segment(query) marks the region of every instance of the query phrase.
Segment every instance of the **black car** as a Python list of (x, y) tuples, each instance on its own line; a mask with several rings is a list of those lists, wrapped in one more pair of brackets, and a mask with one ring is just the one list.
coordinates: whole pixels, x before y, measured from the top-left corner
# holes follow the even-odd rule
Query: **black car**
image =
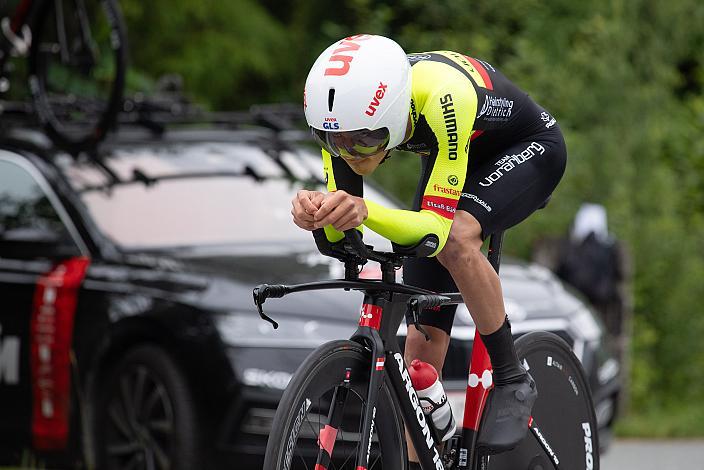
[[(317, 253), (311, 236), (290, 223), (290, 200), (300, 186), (322, 186), (319, 157), (297, 141), (297, 136), (255, 125), (233, 129), (188, 127), (164, 130), (158, 137), (146, 130), (125, 129), (106, 144), (99, 155), (73, 157), (51, 149), (40, 136), (28, 130), (0, 141), (0, 417), (0, 464), (34, 457), (62, 467), (135, 468), (232, 468), (258, 468), (278, 401), (295, 369), (311, 350), (327, 340), (348, 336), (356, 327), (361, 299), (357, 292), (315, 291), (267, 303), (267, 312), (282, 325), (276, 330), (258, 318), (252, 303), (252, 286), (264, 282), (298, 282), (342, 276), (342, 265)], [(507, 305), (517, 335), (537, 329), (554, 331), (570, 343), (588, 371), (602, 428), (611, 426), (620, 389), (619, 366), (605, 346), (603, 329), (585, 304), (569, 292), (550, 273), (535, 266), (508, 262), (501, 271)], [(445, 369), (446, 385), (454, 405), (461, 407), (474, 328), (466, 309), (460, 306)], [(395, 202), (369, 185), (365, 195), (392, 207)], [(370, 232), (365, 236), (368, 242), (382, 249), (387, 242)], [(377, 277), (373, 263), (361, 275)]]

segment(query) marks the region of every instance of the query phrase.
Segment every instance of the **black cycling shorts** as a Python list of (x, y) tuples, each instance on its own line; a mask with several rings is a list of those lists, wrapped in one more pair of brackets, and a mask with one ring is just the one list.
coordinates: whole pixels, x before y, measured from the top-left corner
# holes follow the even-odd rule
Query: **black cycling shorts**
[[(482, 238), (486, 239), (491, 234), (508, 229), (524, 220), (547, 201), (562, 177), (566, 164), (566, 148), (560, 127), (556, 124), (551, 127), (507, 147), (498, 153), (488, 145), (470, 145), (470, 159), (466, 181), (457, 209), (468, 212), (478, 220), (482, 228)], [(457, 287), (446, 269), (434, 258), (410, 259), (404, 262), (404, 283), (439, 292), (457, 292)], [(420, 316), (420, 324), (439, 328), (450, 334), (456, 306), (445, 306), (438, 310), (424, 310)], [(416, 194), (416, 206), (422, 195)]]

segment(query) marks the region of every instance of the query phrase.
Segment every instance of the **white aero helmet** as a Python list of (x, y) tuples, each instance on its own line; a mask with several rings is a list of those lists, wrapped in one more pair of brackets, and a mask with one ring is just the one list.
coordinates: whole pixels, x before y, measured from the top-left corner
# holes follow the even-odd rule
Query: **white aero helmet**
[(314, 136), (320, 145), (334, 156), (344, 156), (350, 158), (362, 158), (393, 148), (402, 143), (405, 133), (410, 110), (411, 92), (411, 69), (404, 50), (393, 40), (381, 36), (361, 34), (342, 39), (329, 47), (317, 58), (307, 77), (304, 93), (304, 104), (306, 119)]

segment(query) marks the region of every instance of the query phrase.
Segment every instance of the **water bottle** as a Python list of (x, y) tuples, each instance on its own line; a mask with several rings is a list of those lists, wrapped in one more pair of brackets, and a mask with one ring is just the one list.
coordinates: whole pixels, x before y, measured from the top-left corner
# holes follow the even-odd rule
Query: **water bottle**
[(415, 359), (411, 363), (409, 372), (413, 386), (416, 391), (424, 413), (433, 423), (438, 432), (438, 438), (442, 441), (447, 440), (454, 435), (456, 429), (456, 425), (451, 408), (436, 369), (431, 364)]

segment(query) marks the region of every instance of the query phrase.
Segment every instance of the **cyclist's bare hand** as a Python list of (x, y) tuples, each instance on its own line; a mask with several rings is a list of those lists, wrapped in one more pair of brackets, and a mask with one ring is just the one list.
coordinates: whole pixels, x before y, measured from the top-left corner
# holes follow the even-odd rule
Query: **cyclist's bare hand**
[(314, 216), (322, 204), (325, 194), (321, 192), (317, 191), (299, 190), (292, 201), (292, 208), (291, 213), (295, 224), (303, 229), (311, 231), (316, 228), (315, 223)]
[(315, 227), (321, 228), (327, 225), (331, 225), (339, 231), (343, 231), (357, 227), (362, 224), (369, 214), (363, 198), (353, 196), (344, 191), (340, 190), (326, 195), (319, 209), (314, 215)]

